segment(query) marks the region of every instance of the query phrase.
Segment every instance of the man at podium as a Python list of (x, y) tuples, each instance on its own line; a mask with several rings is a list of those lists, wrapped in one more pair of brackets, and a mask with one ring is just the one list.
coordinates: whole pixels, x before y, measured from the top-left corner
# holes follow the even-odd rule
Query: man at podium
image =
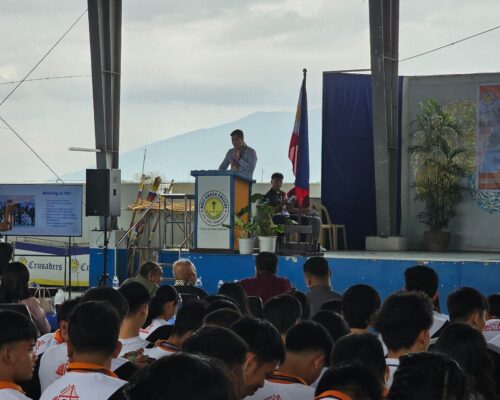
[(233, 148), (229, 149), (223, 161), (219, 167), (219, 170), (226, 170), (229, 165), (231, 170), (239, 173), (251, 179), (252, 179), (257, 160), (257, 156), (255, 150), (247, 145), (244, 141), (244, 134), (242, 130), (236, 129), (230, 134), (233, 146)]

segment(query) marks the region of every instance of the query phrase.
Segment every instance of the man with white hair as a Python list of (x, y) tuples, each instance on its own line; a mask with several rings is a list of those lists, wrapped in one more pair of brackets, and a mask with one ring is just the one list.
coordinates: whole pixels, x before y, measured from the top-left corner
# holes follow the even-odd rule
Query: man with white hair
[(173, 276), (175, 280), (175, 284), (174, 285), (179, 294), (193, 294), (197, 296), (201, 299), (203, 299), (208, 295), (202, 288), (195, 286), (197, 281), (197, 273), (196, 268), (190, 260), (186, 259), (180, 259), (173, 263)]

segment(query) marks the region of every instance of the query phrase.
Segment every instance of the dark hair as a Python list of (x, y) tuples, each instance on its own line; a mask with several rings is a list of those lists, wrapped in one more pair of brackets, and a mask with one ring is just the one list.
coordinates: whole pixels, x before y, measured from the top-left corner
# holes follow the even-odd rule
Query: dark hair
[(203, 321), (206, 311), (206, 307), (204, 303), (200, 301), (195, 300), (188, 303), (183, 304), (177, 313), (176, 318), (175, 324), (171, 335), (181, 336), (190, 331), (194, 332), (202, 326)]
[(276, 273), (277, 271), (278, 259), (276, 255), (272, 253), (268, 252), (260, 252), (256, 257), (255, 264), (256, 262), (256, 267), (257, 271), (261, 272), (265, 272)]
[(164, 285), (159, 287), (151, 301), (149, 305), (149, 309), (148, 316), (144, 325), (145, 326), (149, 326), (154, 319), (160, 316), (164, 312), (163, 308), (166, 303), (172, 302), (176, 305), (178, 304), (180, 297), (176, 289), (172, 286), (168, 285)]
[(301, 353), (306, 352), (318, 351), (323, 353), (326, 361), (330, 358), (333, 345), (331, 337), (327, 330), (320, 324), (313, 321), (301, 321), (290, 329), (287, 334), (285, 341), (285, 347), (287, 352)]
[(91, 301), (106, 301), (110, 303), (117, 312), (121, 322), (125, 317), (128, 313), (128, 304), (127, 300), (121, 292), (117, 290), (111, 288), (103, 287), (98, 287), (94, 288), (91, 288), (86, 291), (81, 298), (80, 302)]
[(342, 337), (349, 334), (350, 330), (348, 325), (342, 317), (342, 316), (338, 314), (328, 310), (320, 310), (312, 317), (312, 321), (319, 323), (327, 329), (331, 336), (334, 343)]
[(203, 300), (208, 304), (209, 304), (217, 300), (225, 300), (235, 303), (235, 300), (226, 295), (220, 294), (213, 294), (206, 296)]
[(68, 336), (69, 340), (77, 352), (82, 353), (97, 353), (109, 356), (115, 351), (118, 340), (120, 328), (120, 319), (116, 311), (109, 302), (103, 301), (85, 301), (76, 306), (69, 318), (68, 323)]
[(335, 344), (331, 358), (331, 365), (333, 366), (345, 363), (349, 363), (357, 361), (367, 367), (379, 380), (381, 384), (385, 384), (385, 378), (386, 364), (383, 347), (380, 341), (375, 335), (368, 333), (360, 333), (345, 336), (339, 339)]
[(149, 292), (143, 284), (136, 282), (130, 282), (123, 285), (119, 288), (119, 292), (123, 294), (127, 301), (128, 305), (128, 312), (127, 316), (132, 316), (136, 314), (140, 309), (144, 305), (149, 303), (151, 299)]
[(31, 297), (29, 290), (29, 282), (30, 276), (28, 268), (23, 264), (19, 262), (13, 262), (4, 266), (0, 289), (2, 300), (2, 302), (9, 303), (16, 303), (21, 300)]
[(292, 288), (285, 293), (288, 294), (292, 296), (297, 299), (300, 303), (301, 307), (301, 314), (300, 319), (303, 320), (309, 320), (310, 318), (311, 310), (311, 306), (310, 301), (306, 294), (303, 292), (295, 288)]
[(61, 304), (58, 306), (57, 311), (57, 319), (59, 323), (62, 321), (68, 321), (69, 317), (71, 313), (80, 302), (81, 301), (81, 297), (77, 297), (75, 298), (66, 300)]
[(221, 300), (215, 300), (209, 303), (206, 310), (206, 313), (210, 313), (217, 310), (224, 309), (229, 309), (240, 312), (239, 308), (238, 307), (233, 301), (220, 299)]
[(237, 399), (233, 385), (222, 362), (202, 356), (180, 352), (170, 356), (161, 358), (137, 372), (132, 378), (130, 382), (124, 389), (126, 400), (162, 400), (166, 399), (173, 400), (220, 400), (224, 399), (231, 400)]
[(394, 375), (394, 379), (387, 398), (389, 400), (406, 400), (437, 399), (465, 400), (467, 398), (465, 377), (458, 364), (447, 356), (442, 354), (427, 352), (420, 352), (401, 356), (399, 366)]
[(353, 399), (358, 399), (377, 400), (381, 399), (382, 390), (382, 386), (379, 380), (364, 366), (358, 363), (353, 363), (349, 364), (344, 364), (333, 367), (327, 370), (323, 375), (319, 381), (314, 395), (319, 396), (323, 393), (328, 391), (335, 390), (343, 392)]
[(487, 344), (485, 338), (480, 332), (465, 324), (459, 323), (455, 323), (447, 326), (440, 335), (433, 349), (435, 351), (446, 354), (457, 362), (469, 378), (471, 391), (481, 394), (484, 399), (491, 399), (495, 398), (494, 364), (488, 352)]
[(139, 270), (139, 274), (145, 278), (148, 278), (149, 274), (156, 271), (161, 272), (162, 270), (161, 266), (156, 263), (152, 261), (146, 261), (141, 265)]
[(294, 297), (290, 295), (279, 295), (268, 300), (263, 307), (263, 314), (264, 318), (273, 324), (282, 335), (286, 334), (287, 331), (300, 320), (302, 310), (300, 302)]
[(244, 317), (232, 325), (231, 329), (243, 339), (248, 346), (250, 352), (254, 353), (260, 362), (270, 362), (277, 361), (281, 364), (284, 360), (285, 356), (285, 350), (279, 333), (275, 327), (267, 320), (259, 319), (248, 317)]
[(0, 277), (3, 273), (3, 268), (11, 261), (14, 250), (13, 246), (9, 243), (5, 242), (0, 242)]
[(430, 267), (423, 265), (418, 265), (407, 268), (404, 273), (405, 279), (405, 289), (409, 291), (420, 291), (425, 293), (432, 299), (435, 310), (439, 312), (440, 310), (439, 298), (433, 299), (433, 298), (438, 292), (439, 278), (437, 273)]
[(24, 315), (16, 311), (8, 310), (0, 310), (0, 326), (2, 327), (0, 330), (0, 347), (6, 344), (20, 341), (37, 340), (37, 329), (31, 320)]
[(218, 294), (225, 295), (232, 299), (236, 303), (240, 310), (243, 315), (249, 315), (250, 313), (249, 308), (248, 297), (246, 293), (241, 284), (234, 282), (236, 283), (225, 283), (218, 289)]
[(465, 322), (475, 311), (484, 311), (488, 310), (488, 305), (485, 297), (476, 289), (469, 287), (463, 287), (456, 290), (449, 295), (447, 299), (447, 306), (451, 322), (456, 321)]
[(217, 326), (228, 328), (231, 328), (232, 325), (242, 317), (240, 312), (230, 309), (225, 308), (216, 310), (206, 314), (203, 321), (204, 325)]
[(272, 174), (271, 179), (271, 180), (276, 179), (284, 180), (282, 179), (284, 179), (284, 175), (282, 173), (276, 172)]
[(340, 314), (342, 313), (342, 303), (341, 299), (332, 299), (325, 302), (320, 306), (320, 310), (327, 310)]
[(429, 330), (433, 322), (433, 310), (430, 298), (422, 292), (399, 292), (391, 295), (384, 301), (375, 324), (375, 328), (382, 336), (384, 342), (389, 350), (397, 350), (411, 347), (415, 342), (418, 336), (422, 330)]
[(206, 356), (218, 358), (222, 361), (230, 368), (245, 362), (248, 349), (247, 345), (242, 338), (232, 331), (226, 328), (218, 327), (203, 327), (187, 339), (183, 346), (182, 350), (189, 353), (198, 353)]
[(500, 293), (496, 293), (496, 294), (489, 295), (487, 299), (488, 307), (488, 311), (490, 315), (496, 317), (496, 318), (500, 318)]
[(233, 136), (237, 136), (243, 138), (244, 138), (244, 134), (242, 130), (238, 129), (234, 130), (233, 130), (230, 135), (231, 137)]
[(330, 271), (326, 258), (319, 256), (310, 257), (304, 264), (303, 269), (304, 273), (307, 273), (313, 276), (320, 278), (328, 278)]
[(359, 284), (349, 287), (344, 293), (341, 300), (342, 313), (344, 318), (350, 327), (351, 328), (366, 329), (374, 319), (380, 307), (380, 298), (376, 290), (371, 286), (363, 284)]

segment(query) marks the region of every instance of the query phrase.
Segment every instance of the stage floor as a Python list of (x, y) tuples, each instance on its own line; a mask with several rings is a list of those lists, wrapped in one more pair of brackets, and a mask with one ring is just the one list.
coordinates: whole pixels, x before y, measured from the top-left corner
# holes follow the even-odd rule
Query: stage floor
[(406, 261), (429, 262), (437, 261), (448, 262), (500, 262), (500, 253), (490, 252), (446, 252), (436, 253), (421, 251), (405, 251), (401, 252), (395, 251), (341, 251), (329, 251), (324, 253), (325, 258), (346, 259), (358, 259), (381, 260), (397, 260)]

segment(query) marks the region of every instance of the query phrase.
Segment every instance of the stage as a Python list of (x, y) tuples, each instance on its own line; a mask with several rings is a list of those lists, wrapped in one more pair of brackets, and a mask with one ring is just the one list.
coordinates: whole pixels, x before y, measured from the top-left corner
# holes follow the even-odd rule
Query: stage
[[(440, 286), (439, 290), (442, 310), (446, 312), (446, 298), (449, 293), (462, 286), (477, 287), (485, 296), (500, 291), (500, 253), (470, 253), (388, 252), (347, 251), (325, 252), (332, 274), (332, 287), (340, 293), (352, 285), (362, 283), (374, 286), (382, 298), (404, 287), (404, 269), (417, 264), (427, 264), (438, 272), (440, 279)], [(237, 255), (183, 252), (182, 257), (190, 259), (196, 266), (198, 274), (202, 278), (203, 288), (209, 293), (215, 293), (219, 280), (230, 282), (254, 275), (255, 255)], [(279, 256), (278, 275), (288, 277), (295, 287), (303, 291), (307, 290), (304, 281), (302, 267), (307, 258), (302, 256)], [(178, 259), (178, 251), (162, 251), (162, 262), (170, 264)], [(171, 269), (164, 271), (166, 277), (171, 277)]]

